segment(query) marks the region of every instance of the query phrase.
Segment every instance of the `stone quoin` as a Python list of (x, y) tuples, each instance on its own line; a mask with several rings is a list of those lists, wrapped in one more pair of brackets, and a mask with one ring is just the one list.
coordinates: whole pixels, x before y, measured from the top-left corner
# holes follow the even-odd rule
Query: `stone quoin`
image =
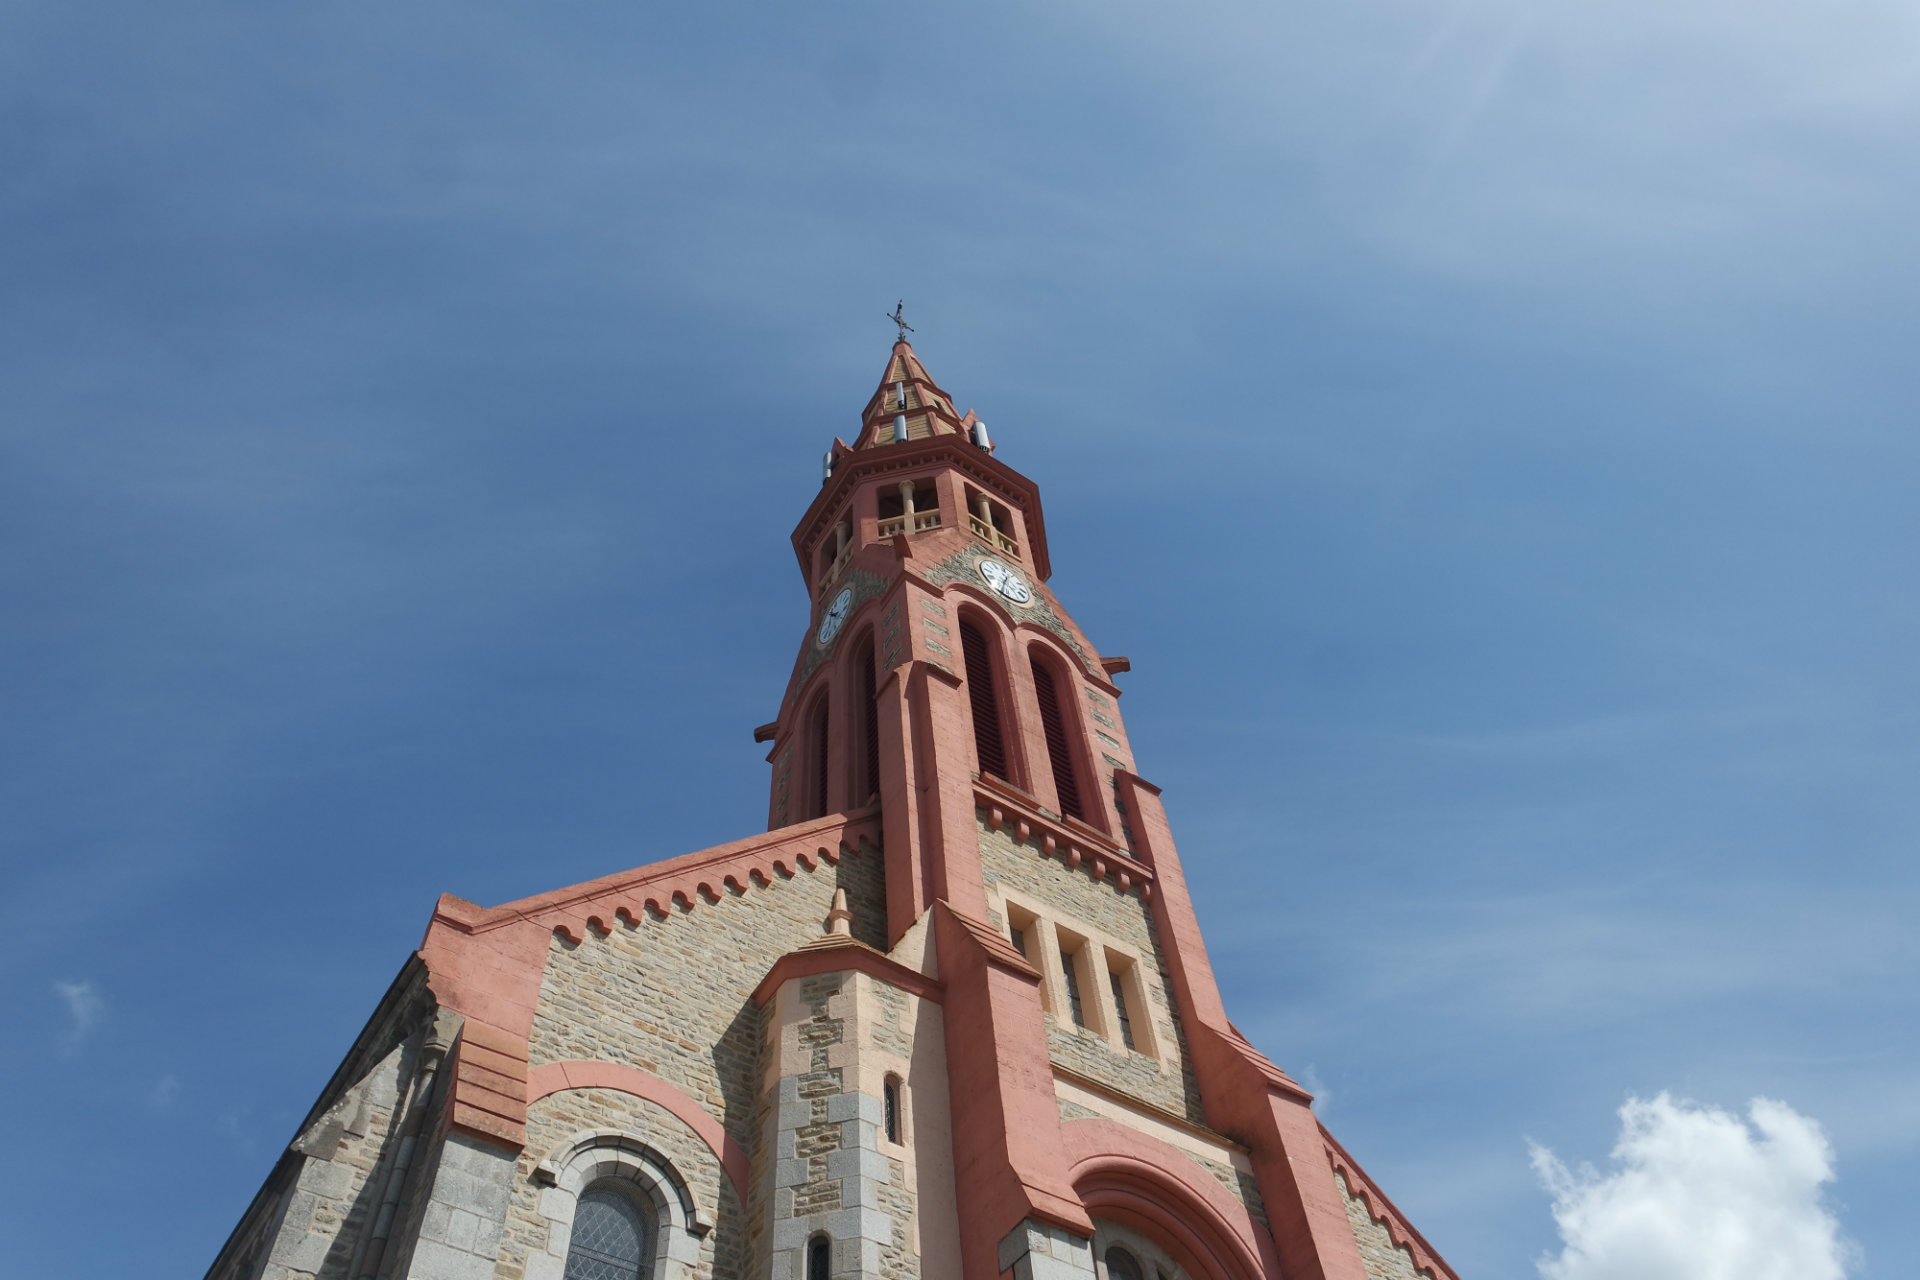
[(778, 718), (754, 731), (772, 765), (766, 833), (489, 909), (449, 895), (208, 1272), (209, 1280), (997, 1280), (1457, 1280), (1456, 1275), (1312, 1114), (1310, 1094), (1251, 1046), (1226, 1017), (1158, 788), (1137, 773), (1114, 679), (1128, 659), (1101, 655), (1055, 596), (1038, 488), (997, 457), (995, 441), (930, 378), (901, 331), (852, 445), (834, 440), (819, 488), (791, 537), (812, 608)]

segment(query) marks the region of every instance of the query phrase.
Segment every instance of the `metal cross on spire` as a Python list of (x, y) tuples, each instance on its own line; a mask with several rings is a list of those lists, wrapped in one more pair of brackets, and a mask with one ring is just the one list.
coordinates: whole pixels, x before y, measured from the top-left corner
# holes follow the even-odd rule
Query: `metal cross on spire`
[(903, 318), (904, 301), (900, 300), (897, 304), (895, 312), (886, 317), (898, 326), (899, 331), (898, 340), (904, 342), (908, 333), (915, 332), (912, 326), (908, 325)]

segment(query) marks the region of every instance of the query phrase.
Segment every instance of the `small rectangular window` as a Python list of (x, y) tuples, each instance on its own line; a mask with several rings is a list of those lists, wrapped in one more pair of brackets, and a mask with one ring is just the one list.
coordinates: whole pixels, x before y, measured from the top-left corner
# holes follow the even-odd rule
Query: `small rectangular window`
[(1027, 953), (1024, 929), (1017, 926), (1010, 926), (1009, 931), (1011, 941), (1015, 949), (1025, 956)]
[(900, 1144), (899, 1085), (897, 1080), (890, 1078), (885, 1081), (883, 1090), (885, 1135), (888, 1141), (895, 1144)]
[(1076, 968), (1073, 954), (1062, 947), (1060, 954), (1063, 974), (1072, 1020), (1076, 1026), (1085, 1028), (1086, 1024)]
[(1133, 1034), (1122, 974), (1117, 971), (1109, 970), (1109, 978), (1122, 1042), (1128, 1050), (1134, 1050), (1136, 1046)]

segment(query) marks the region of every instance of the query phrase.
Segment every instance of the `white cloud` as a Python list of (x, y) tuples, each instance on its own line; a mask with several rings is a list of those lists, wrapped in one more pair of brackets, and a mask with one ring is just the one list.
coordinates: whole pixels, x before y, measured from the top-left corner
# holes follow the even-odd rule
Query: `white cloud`
[(68, 1034), (68, 1047), (76, 1047), (97, 1025), (104, 1013), (104, 1003), (95, 984), (88, 980), (56, 980), (53, 984), (54, 992), (65, 1002), (71, 1023)]
[(1553, 1213), (1565, 1246), (1558, 1257), (1545, 1257), (1538, 1263), (1543, 1280), (1843, 1280), (1853, 1252), (1822, 1202), (1821, 1187), (1834, 1178), (1832, 1151), (1819, 1125), (1782, 1102), (1757, 1097), (1750, 1104), (1747, 1122), (1726, 1111), (1673, 1099), (1664, 1092), (1650, 1101), (1632, 1098), (1621, 1108), (1622, 1134), (1611, 1155), (1618, 1167), (1605, 1175), (1586, 1165), (1571, 1170), (1546, 1148), (1532, 1147), (1533, 1167), (1553, 1197)]

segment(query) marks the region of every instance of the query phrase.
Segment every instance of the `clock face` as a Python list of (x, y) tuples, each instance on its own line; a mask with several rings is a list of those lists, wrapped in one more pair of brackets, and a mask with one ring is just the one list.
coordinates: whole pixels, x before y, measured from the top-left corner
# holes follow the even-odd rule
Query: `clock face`
[(1031, 602), (1033, 598), (1032, 589), (1020, 574), (1001, 562), (991, 559), (982, 559), (977, 564), (977, 570), (983, 580), (995, 591), (1008, 600), (1023, 605)]
[(817, 643), (824, 645), (828, 644), (834, 639), (847, 617), (852, 601), (852, 587), (844, 588), (836, 595), (823, 614), (817, 633)]

